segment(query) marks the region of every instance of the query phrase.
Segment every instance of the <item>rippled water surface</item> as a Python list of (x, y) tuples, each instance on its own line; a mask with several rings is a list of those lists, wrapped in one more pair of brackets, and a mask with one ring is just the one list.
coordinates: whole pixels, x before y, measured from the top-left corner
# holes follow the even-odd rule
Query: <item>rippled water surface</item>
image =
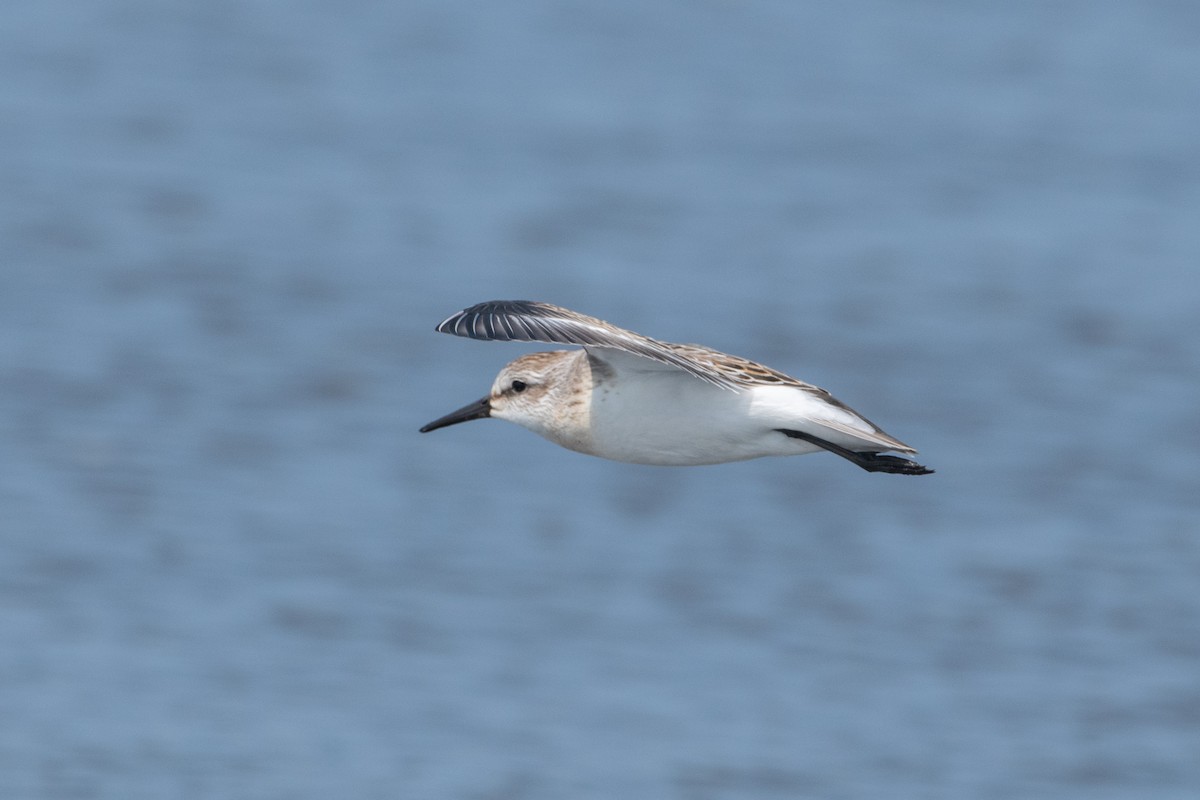
[[(636, 3), (111, 2), (22, 4), (0, 28), (0, 797), (11, 798), (1089, 798), (1194, 798), (1200, 786), (1200, 53), (1200, 12), (1187, 3)], [(829, 455), (675, 470), (586, 459), (494, 420), (418, 436), (418, 426), (482, 394), (503, 362), (535, 348), (460, 340), (431, 331), (442, 317), (478, 300), (521, 297), (556, 302), (671, 341), (697, 341), (757, 359), (825, 387), (921, 450), (935, 477), (873, 476)]]

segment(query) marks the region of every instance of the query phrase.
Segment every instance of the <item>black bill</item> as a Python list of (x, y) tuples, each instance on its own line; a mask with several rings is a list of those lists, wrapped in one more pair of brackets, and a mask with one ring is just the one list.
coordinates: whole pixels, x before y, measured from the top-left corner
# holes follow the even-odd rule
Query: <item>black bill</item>
[(489, 417), (491, 410), (489, 397), (484, 397), (425, 425), (419, 431), (423, 433), (456, 424), (472, 420)]

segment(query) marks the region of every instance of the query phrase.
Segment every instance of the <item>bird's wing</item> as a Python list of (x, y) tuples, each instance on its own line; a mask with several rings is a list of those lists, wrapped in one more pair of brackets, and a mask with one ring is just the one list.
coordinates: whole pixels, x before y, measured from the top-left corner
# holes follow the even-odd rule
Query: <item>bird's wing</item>
[(716, 353), (703, 348), (665, 343), (613, 325), (601, 320), (549, 304), (531, 301), (490, 301), (475, 305), (449, 317), (437, 326), (436, 331), (483, 340), (510, 341), (529, 341), (581, 345), (603, 361), (615, 355), (612, 351), (618, 351), (685, 372), (720, 388), (734, 390), (744, 387), (747, 382), (714, 366), (713, 362), (697, 357), (704, 353)]

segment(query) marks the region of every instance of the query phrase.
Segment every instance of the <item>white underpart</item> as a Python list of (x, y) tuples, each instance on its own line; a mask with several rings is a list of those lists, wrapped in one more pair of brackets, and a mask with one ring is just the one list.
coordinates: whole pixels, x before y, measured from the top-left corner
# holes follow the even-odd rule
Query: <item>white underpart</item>
[[(630, 376), (625, 374), (591, 392), (589, 453), (618, 461), (662, 465), (694, 465), (719, 463), (769, 456), (797, 455), (819, 451), (817, 446), (779, 433), (780, 428), (804, 431), (854, 450), (882, 449), (872, 440), (873, 428), (862, 419), (799, 388), (783, 386), (750, 387), (739, 391), (720, 389), (679, 372), (653, 371)], [(846, 433), (845, 429), (863, 434)]]

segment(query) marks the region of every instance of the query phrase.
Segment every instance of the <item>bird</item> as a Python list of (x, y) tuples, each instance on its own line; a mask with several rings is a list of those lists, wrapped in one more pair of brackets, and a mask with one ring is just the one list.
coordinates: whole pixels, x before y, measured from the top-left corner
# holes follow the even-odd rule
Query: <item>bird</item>
[(492, 417), (513, 422), (567, 449), (620, 462), (668, 466), (708, 465), (764, 457), (830, 452), (869, 472), (925, 476), (935, 471), (914, 461), (884, 452), (912, 455), (918, 452), (820, 388), (755, 362), (699, 345), (667, 343), (549, 303), (523, 300), (500, 300), (479, 303), (450, 316), (435, 327), (436, 331), (480, 340), (534, 342), (575, 345), (580, 348), (525, 354), (502, 367), (488, 395), (420, 427), (421, 434), (468, 421)]

